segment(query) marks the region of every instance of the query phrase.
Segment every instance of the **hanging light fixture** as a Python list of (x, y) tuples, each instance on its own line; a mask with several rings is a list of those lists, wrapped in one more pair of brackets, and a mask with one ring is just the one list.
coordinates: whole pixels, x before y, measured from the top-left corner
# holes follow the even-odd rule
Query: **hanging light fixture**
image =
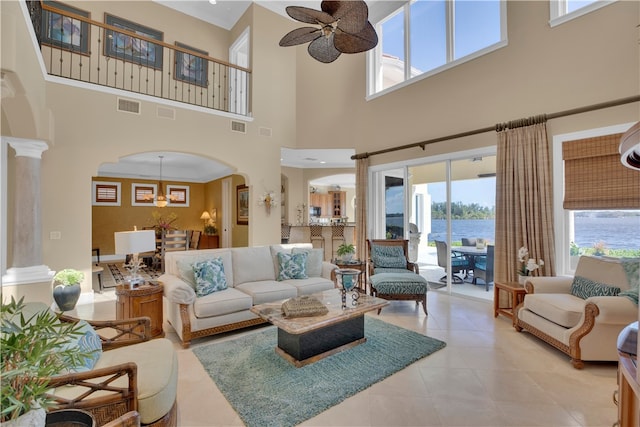
[[(171, 196), (166, 196), (163, 187), (164, 187), (162, 179), (162, 166), (164, 155), (159, 156), (160, 162), (160, 171), (158, 187), (158, 194), (155, 198), (155, 206), (161, 208), (167, 206), (169, 200), (173, 201), (175, 199)], [(149, 198), (154, 197), (154, 195), (150, 195)]]

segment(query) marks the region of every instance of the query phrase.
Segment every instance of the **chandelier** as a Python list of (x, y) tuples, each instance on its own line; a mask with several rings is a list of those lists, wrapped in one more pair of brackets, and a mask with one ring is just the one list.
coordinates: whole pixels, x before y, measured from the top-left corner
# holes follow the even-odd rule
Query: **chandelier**
[(175, 201), (176, 197), (169, 195), (165, 195), (163, 187), (164, 187), (162, 179), (162, 167), (164, 155), (159, 156), (160, 162), (160, 170), (158, 188), (158, 194), (156, 198), (152, 193), (145, 198), (148, 200), (155, 198), (155, 206), (161, 208), (166, 207), (169, 201)]

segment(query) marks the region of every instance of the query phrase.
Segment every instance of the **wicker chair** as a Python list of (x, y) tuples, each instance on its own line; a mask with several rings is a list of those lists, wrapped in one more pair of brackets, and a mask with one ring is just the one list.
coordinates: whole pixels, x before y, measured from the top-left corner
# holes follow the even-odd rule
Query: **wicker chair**
[[(177, 426), (177, 400), (174, 392), (173, 402), (167, 413), (150, 422), (142, 423), (143, 415), (140, 411), (138, 396), (140, 392), (138, 366), (134, 361), (77, 373), (71, 373), (50, 378), (49, 386), (51, 390), (49, 394), (56, 404), (55, 409), (81, 409), (92, 414), (97, 425), (122, 426), (132, 426), (173, 427)], [(107, 352), (129, 345), (128, 354), (143, 354), (148, 351), (149, 344), (158, 344), (159, 340), (150, 341), (150, 319), (146, 317), (112, 321), (87, 321), (100, 336), (103, 352)], [(79, 319), (61, 314), (61, 320), (68, 322), (78, 322)], [(166, 357), (176, 357), (172, 344), (169, 342), (172, 354), (167, 354)], [(128, 381), (116, 381), (123, 376)], [(164, 343), (169, 341), (165, 339), (159, 339)]]
[[(371, 290), (371, 295), (388, 300), (411, 300), (416, 301), (416, 305), (422, 303), (424, 313), (427, 314), (427, 280), (419, 274), (419, 269), (418, 265), (408, 260), (408, 240), (394, 239), (367, 240), (369, 259), (369, 282)], [(397, 263), (387, 257), (376, 257), (375, 253), (379, 248), (382, 253), (385, 247), (403, 248), (395, 251), (404, 253), (404, 257), (398, 256)], [(376, 264), (378, 258), (390, 263), (385, 265)]]

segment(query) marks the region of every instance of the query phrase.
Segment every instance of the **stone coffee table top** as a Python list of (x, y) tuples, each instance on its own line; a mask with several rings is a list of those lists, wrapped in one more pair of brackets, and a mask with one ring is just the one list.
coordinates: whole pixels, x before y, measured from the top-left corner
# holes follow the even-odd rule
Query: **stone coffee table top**
[(287, 318), (284, 315), (281, 308), (283, 301), (279, 301), (252, 306), (251, 311), (281, 329), (291, 334), (301, 334), (321, 328), (339, 323), (349, 319), (361, 316), (366, 312), (378, 309), (387, 305), (389, 301), (364, 294), (360, 294), (356, 307), (342, 309), (341, 289), (333, 289), (311, 295), (323, 303), (329, 309), (328, 313), (320, 316)]

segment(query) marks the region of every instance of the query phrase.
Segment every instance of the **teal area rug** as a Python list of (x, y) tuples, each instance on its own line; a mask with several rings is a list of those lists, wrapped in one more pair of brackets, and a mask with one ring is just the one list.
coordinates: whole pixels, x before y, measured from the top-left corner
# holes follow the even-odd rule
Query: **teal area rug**
[(444, 342), (365, 316), (365, 343), (301, 368), (296, 368), (274, 352), (277, 341), (277, 330), (273, 327), (235, 339), (194, 348), (193, 351), (217, 386), (248, 427), (285, 426), (294, 426), (318, 414), (391, 375), (418, 360), (446, 346)]

